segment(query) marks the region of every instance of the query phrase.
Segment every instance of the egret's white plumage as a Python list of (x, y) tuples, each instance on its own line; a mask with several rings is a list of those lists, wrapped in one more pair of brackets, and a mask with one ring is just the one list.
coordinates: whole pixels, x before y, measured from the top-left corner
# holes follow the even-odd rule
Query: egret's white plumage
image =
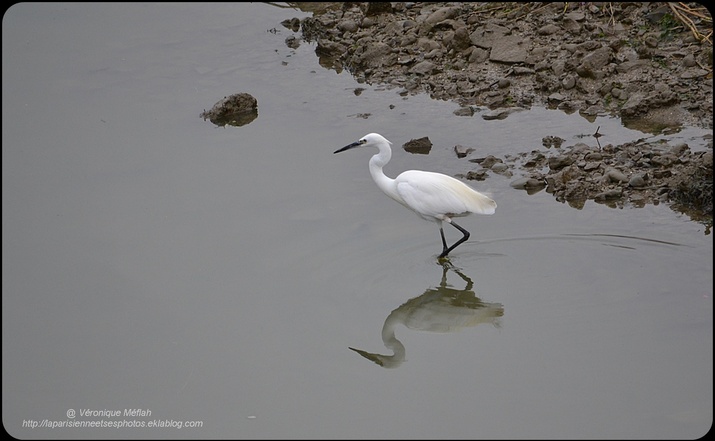
[[(455, 248), (469, 238), (470, 233), (454, 222), (452, 218), (465, 216), (471, 213), (490, 215), (494, 213), (497, 205), (495, 201), (455, 178), (438, 173), (415, 170), (405, 171), (393, 179), (384, 174), (383, 168), (391, 158), (391, 142), (377, 133), (370, 133), (359, 140), (333, 152), (337, 153), (356, 147), (376, 147), (379, 151), (369, 160), (369, 168), (372, 178), (383, 192), (393, 199), (414, 211), (426, 220), (433, 221), (439, 225), (443, 246), (443, 250), (439, 257), (445, 257)], [(442, 227), (442, 221), (448, 222), (463, 233), (463, 237), (450, 247), (447, 246)]]

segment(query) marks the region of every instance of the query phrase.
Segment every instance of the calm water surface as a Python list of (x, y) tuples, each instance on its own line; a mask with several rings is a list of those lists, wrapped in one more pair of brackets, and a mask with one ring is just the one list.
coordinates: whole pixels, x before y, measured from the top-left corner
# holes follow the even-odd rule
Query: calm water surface
[[(409, 167), (454, 174), (468, 172), (475, 165), (453, 155), (454, 144), (474, 147), (478, 156), (512, 154), (541, 148), (542, 136), (559, 136), (572, 145), (601, 126), (602, 142), (618, 143), (654, 135), (624, 128), (617, 119), (601, 117), (594, 120), (538, 108), (498, 121), (453, 116), (456, 105), (422, 96), (402, 97), (395, 88), (357, 84), (348, 74), (322, 68), (310, 44), (288, 49), (282, 20), (308, 14), (267, 4), (20, 4), (13, 5), (3, 17), (3, 425), (16, 438), (650, 438), (699, 438), (711, 428), (713, 410), (713, 240), (703, 226), (663, 205), (617, 210), (590, 202), (579, 211), (543, 192), (532, 195), (510, 188), (510, 178), (494, 175), (474, 186), (491, 194), (500, 206), (494, 216), (471, 216), (460, 223), (473, 233), (444, 266), (435, 259), (441, 248), (438, 230), (381, 194), (366, 170), (370, 152), (358, 150), (334, 156), (332, 152), (370, 132), (381, 132), (397, 146), (385, 173), (394, 176)], [(260, 117), (246, 126), (218, 128), (198, 116), (221, 98), (242, 91), (257, 97)], [(426, 135), (435, 144), (429, 156), (405, 153), (399, 145)], [(704, 130), (690, 128), (670, 137), (702, 149)], [(446, 230), (451, 242), (459, 233)]]

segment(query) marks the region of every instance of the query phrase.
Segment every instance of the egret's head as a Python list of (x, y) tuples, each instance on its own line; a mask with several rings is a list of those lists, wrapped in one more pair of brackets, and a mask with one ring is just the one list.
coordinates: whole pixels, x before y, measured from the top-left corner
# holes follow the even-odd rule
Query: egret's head
[(334, 153), (338, 153), (344, 151), (357, 147), (378, 147), (378, 148), (382, 145), (390, 146), (392, 143), (382, 136), (376, 133), (371, 133), (366, 135), (359, 140), (335, 151)]

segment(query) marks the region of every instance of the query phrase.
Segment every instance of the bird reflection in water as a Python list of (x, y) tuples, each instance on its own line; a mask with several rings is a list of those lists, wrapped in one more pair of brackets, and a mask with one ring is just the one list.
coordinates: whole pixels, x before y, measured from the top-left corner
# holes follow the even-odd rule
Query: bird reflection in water
[[(448, 261), (442, 261), (441, 265), (443, 270), (441, 280), (438, 287), (427, 289), (424, 294), (409, 300), (391, 312), (385, 321), (382, 330), (382, 339), (385, 347), (392, 351), (393, 355), (384, 355), (353, 348), (349, 348), (369, 360), (385, 368), (395, 368), (401, 365), (405, 358), (405, 346), (395, 337), (395, 328), (401, 324), (409, 329), (441, 333), (451, 333), (459, 331), (464, 328), (476, 326), (481, 323), (489, 323), (496, 327), (500, 327), (500, 320), (504, 312), (502, 304), (485, 302), (474, 294), (472, 280), (463, 274)], [(447, 284), (447, 274), (450, 269), (467, 283), (464, 289), (456, 289)]]

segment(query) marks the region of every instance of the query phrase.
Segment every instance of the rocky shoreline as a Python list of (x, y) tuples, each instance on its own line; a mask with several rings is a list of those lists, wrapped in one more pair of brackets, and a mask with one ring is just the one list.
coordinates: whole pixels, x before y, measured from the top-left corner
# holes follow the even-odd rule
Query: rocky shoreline
[[(314, 43), (322, 66), (340, 71), (347, 69), (360, 83), (385, 84), (410, 94), (427, 93), (434, 99), (453, 100), (462, 106), (455, 114), (467, 117), (478, 113), (484, 118), (507, 117), (511, 109), (542, 106), (589, 116), (616, 115), (650, 133), (669, 133), (687, 125), (712, 129), (712, 17), (705, 7), (694, 3), (599, 2), (529, 3), (422, 3), (381, 2), (375, 3), (290, 3), (294, 7), (314, 13), (311, 18), (286, 20), (282, 25), (300, 33), (302, 41)], [(705, 151), (694, 152), (685, 144), (636, 142), (601, 146), (595, 133), (593, 142), (564, 145), (557, 139), (542, 139), (545, 149), (502, 158), (471, 158), (478, 166), (464, 178), (485, 179), (492, 173), (525, 175), (512, 181), (512, 187), (533, 191), (547, 190), (558, 200), (580, 209), (588, 199), (615, 207), (665, 203), (709, 227), (712, 223), (712, 136)], [(285, 43), (293, 47), (301, 42), (290, 36)]]

